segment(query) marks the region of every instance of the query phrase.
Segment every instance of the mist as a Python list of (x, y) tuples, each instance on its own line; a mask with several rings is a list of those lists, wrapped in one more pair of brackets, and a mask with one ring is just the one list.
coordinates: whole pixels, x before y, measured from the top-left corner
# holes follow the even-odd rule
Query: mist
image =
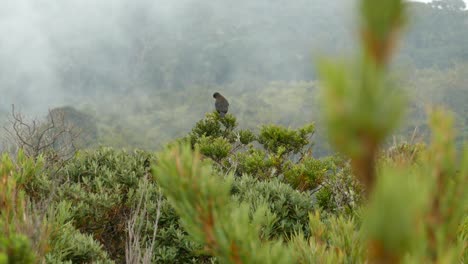
[[(131, 14), (133, 9), (138, 8), (138, 2), (132, 2), (134, 6), (126, 6), (125, 1), (49, 1), (7, 0), (2, 2), (3, 7), (0, 12), (0, 26), (1, 44), (0, 59), (1, 63), (0, 84), (2, 95), (2, 107), (13, 103), (18, 104), (28, 109), (42, 109), (59, 104), (74, 103), (77, 95), (84, 95), (95, 96), (99, 90), (97, 78), (102, 78), (101, 83), (119, 83), (119, 79), (127, 79), (118, 77), (119, 73), (125, 74), (123, 61), (130, 56), (128, 48), (132, 40), (131, 36), (125, 34), (125, 30), (123, 25), (125, 13)], [(108, 56), (101, 53), (107, 51), (116, 52), (115, 56)], [(72, 81), (65, 83), (66, 77), (70, 77)], [(151, 11), (157, 12), (163, 10), (155, 8)], [(163, 6), (165, 1), (157, 1)], [(85, 65), (86, 69), (76, 68)], [(116, 90), (123, 89), (119, 85)], [(147, 4), (155, 1), (146, 1)]]
[[(283, 14), (282, 21), (293, 20), (288, 24), (281, 24), (283, 28), (271, 29), (271, 20), (276, 15), (258, 9), (259, 4), (249, 4), (250, 0), (237, 3), (181, 0), (177, 1), (159, 0), (147, 0), (129, 1), (120, 0), (82, 1), (78, 0), (56, 1), (3, 0), (0, 15), (0, 90), (2, 94), (1, 105), (3, 109), (14, 103), (30, 110), (43, 110), (54, 105), (71, 104), (105, 94), (136, 92), (146, 92), (159, 89), (173, 89), (191, 85), (205, 85), (212, 82), (220, 84), (234, 82), (253, 75), (261, 75), (266, 79), (313, 79), (309, 67), (297, 66), (297, 62), (307, 65), (312, 64), (312, 49), (321, 45), (306, 35), (321, 26), (306, 22), (307, 18), (294, 17), (295, 7), (283, 9), (288, 5), (284, 0), (271, 2), (272, 10), (284, 12), (288, 10), (292, 14)], [(283, 42), (285, 33), (304, 38), (299, 47), (295, 41), (288, 43)], [(345, 8), (336, 9), (340, 4), (331, 4), (328, 11), (332, 13), (345, 13)], [(313, 1), (306, 7), (311, 10), (320, 8), (325, 1)], [(213, 60), (226, 60), (222, 69), (212, 67)], [(211, 58), (196, 59), (198, 53), (211, 54)], [(229, 49), (241, 52), (230, 54)], [(186, 61), (178, 62), (185, 57), (191, 57)], [(272, 67), (262, 67), (258, 65), (275, 65)], [(218, 73), (206, 73), (215, 69)]]
[[(138, 137), (156, 141), (184, 134), (206, 113), (213, 110), (212, 92), (220, 91), (231, 100), (232, 110), (246, 126), (254, 127), (260, 122), (276, 122), (288, 125), (297, 125), (318, 117), (316, 106), (309, 97), (297, 94), (313, 91), (317, 77), (314, 68), (315, 60), (326, 55), (338, 56), (351, 54), (357, 45), (355, 10), (355, 0), (303, 0), (291, 2), (284, 0), (267, 1), (263, 0), (221, 1), (171, 0), (71, 0), (61, 1), (39, 0), (3, 0), (0, 9), (0, 109), (4, 116), (13, 104), (26, 113), (38, 116), (45, 115), (48, 109), (60, 106), (69, 105), (99, 117), (101, 122), (109, 122), (100, 130), (120, 134), (126, 128)], [(467, 21), (466, 12), (456, 9), (434, 7), (429, 4), (415, 3), (411, 17), (415, 19), (409, 26), (396, 63), (400, 69), (410, 69), (412, 79), (416, 70), (434, 68), (443, 71), (468, 60), (466, 29), (446, 30)], [(444, 17), (446, 23), (434, 23), (430, 18), (436, 14)], [(288, 103), (278, 94), (287, 94), (297, 104)], [(159, 135), (154, 137), (141, 136), (142, 131)], [(262, 120), (254, 120), (253, 114), (259, 115)], [(296, 109), (301, 109), (301, 114), (297, 115)], [(159, 126), (155, 131), (148, 128)]]

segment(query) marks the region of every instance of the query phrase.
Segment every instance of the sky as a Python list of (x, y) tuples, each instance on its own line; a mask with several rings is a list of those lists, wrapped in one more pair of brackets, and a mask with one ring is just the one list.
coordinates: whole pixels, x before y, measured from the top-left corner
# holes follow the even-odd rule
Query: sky
[[(412, 0), (410, 1), (419, 2), (426, 2), (424, 3), (432, 2), (432, 0)], [(464, 1), (468, 7), (468, 0), (464, 0)]]

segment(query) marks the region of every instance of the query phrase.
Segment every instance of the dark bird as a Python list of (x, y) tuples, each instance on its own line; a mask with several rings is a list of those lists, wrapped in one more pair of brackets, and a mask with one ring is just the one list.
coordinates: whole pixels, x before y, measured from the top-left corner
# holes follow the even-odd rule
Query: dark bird
[(216, 111), (220, 114), (221, 118), (224, 118), (225, 115), (228, 111), (229, 104), (225, 97), (223, 97), (220, 93), (216, 92), (212, 95), (214, 96), (212, 97), (216, 99), (215, 103), (215, 107)]

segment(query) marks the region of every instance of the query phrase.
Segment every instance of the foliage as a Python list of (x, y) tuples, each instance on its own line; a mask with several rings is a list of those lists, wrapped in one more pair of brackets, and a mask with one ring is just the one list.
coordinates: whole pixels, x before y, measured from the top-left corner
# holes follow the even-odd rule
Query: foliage
[[(51, 26), (47, 32), (53, 40), (51, 50), (61, 71), (56, 72), (57, 81), (55, 90), (66, 94), (68, 104), (94, 117), (99, 130), (97, 143), (93, 147), (100, 145), (131, 149), (159, 150), (168, 142), (187, 133), (195, 122), (213, 107), (210, 101), (214, 90), (225, 91), (232, 105), (230, 112), (236, 115), (241, 129), (254, 129), (260, 124), (274, 124), (297, 127), (313, 120), (318, 122), (321, 115), (315, 102), (317, 95), (317, 74), (310, 60), (318, 56), (354, 52), (353, 33), (357, 31), (353, 26), (358, 17), (352, 13), (355, 1), (298, 0), (293, 3), (241, 0), (234, 4), (226, 0), (210, 1), (194, 4), (186, 0), (168, 6), (187, 4), (186, 8), (174, 8), (177, 12), (163, 12), (156, 0), (134, 0), (130, 6), (123, 0), (114, 0), (114, 8), (125, 12), (113, 18), (115, 23), (90, 25), (94, 20), (82, 16), (78, 27), (85, 31), (98, 25), (99, 30), (91, 30), (88, 41), (82, 41), (83, 36)], [(406, 77), (401, 86), (420, 91), (412, 101), (418, 105), (418, 113), (424, 114), (424, 105), (441, 103), (457, 112), (460, 137), (465, 138), (468, 133), (464, 112), (458, 110), (466, 107), (466, 81), (453, 75), (457, 68), (466, 67), (468, 42), (467, 11), (458, 10), (461, 0), (442, 0), (435, 4), (407, 1), (406, 16), (410, 17), (401, 48), (396, 55), (392, 69)], [(49, 82), (40, 82), (49, 79), (15, 74), (16, 69), (26, 66), (13, 63), (20, 54), (7, 52), (1, 55), (1, 61), (11, 62), (0, 79), (7, 98), (22, 101), (24, 109), (38, 115), (33, 92), (25, 93), (31, 79), (36, 81), (29, 92), (43, 85), (48, 89), (54, 89)], [(47, 25), (53, 25), (54, 10), (62, 10), (66, 14), (74, 14), (77, 10), (57, 1), (55, 8), (41, 8)], [(332, 154), (324, 140), (316, 140), (314, 154), (323, 156)], [(417, 120), (408, 121), (409, 133), (413, 131), (413, 124), (423, 125), (427, 118), (419, 115)], [(326, 134), (321, 123), (317, 123), (316, 135), (324, 138)], [(117, 35), (111, 25), (124, 25)], [(7, 119), (0, 108), (0, 124)], [(453, 85), (460, 86), (460, 91), (451, 91)], [(28, 75), (32, 69), (26, 68), (24, 74)], [(17, 46), (13, 40), (10, 44), (12, 49)], [(468, 76), (466, 70), (458, 76)], [(384, 2), (368, 1), (378, 3), (378, 8)], [(56, 99), (55, 92), (48, 95)], [(463, 146), (460, 139), (457, 146)]]
[(210, 165), (205, 162), (201, 164), (199, 153), (192, 154), (190, 147), (185, 146), (167, 151), (160, 156), (158, 166), (154, 168), (155, 177), (163, 189), (166, 196), (181, 217), (183, 226), (195, 241), (205, 245), (205, 251), (215, 256), (223, 263), (284, 263), (291, 260), (293, 252), (278, 241), (265, 241), (261, 243), (261, 232), (267, 237), (271, 231), (273, 222), (275, 218), (267, 208), (265, 204), (259, 204), (252, 214), (252, 218), (249, 217), (250, 206), (246, 203), (234, 203), (230, 198), (229, 194), (233, 178), (223, 180), (214, 176)]
[[(391, 165), (386, 165), (382, 171), (366, 215), (367, 235), (373, 239), (370, 248), (371, 257), (385, 257), (394, 261), (405, 259), (408, 252), (413, 252), (407, 261), (413, 261), (424, 262), (442, 260), (448, 263), (463, 259), (464, 243), (458, 239), (460, 226), (468, 210), (466, 204), (467, 196), (462, 190), (468, 179), (468, 174), (464, 171), (467, 149), (460, 155), (462, 159), (457, 162), (453, 129), (451, 122), (452, 117), (440, 110), (432, 114), (432, 143), (426, 151), (422, 151), (420, 162), (409, 166), (407, 162), (396, 162)], [(382, 205), (386, 208), (385, 212), (381, 211)]]
[(232, 182), (231, 193), (233, 200), (238, 203), (247, 203), (254, 209), (265, 204), (269, 210), (277, 216), (277, 220), (272, 223), (269, 236), (271, 238), (287, 238), (298, 232), (302, 232), (309, 236), (307, 225), (308, 221), (308, 213), (313, 211), (316, 206), (311, 200), (309, 196), (295, 190), (288, 185), (274, 179), (267, 181), (261, 181), (250, 176), (244, 176), (237, 179)]
[[(127, 224), (131, 218), (136, 216), (136, 223), (141, 226), (137, 230), (142, 246), (150, 241), (157, 227), (157, 231), (153, 248), (152, 261), (178, 263), (201, 263), (210, 262), (210, 256), (200, 252), (201, 246), (190, 238), (180, 225), (179, 218), (164, 197), (159, 201), (160, 192), (157, 184), (148, 178), (148, 169), (155, 159), (148, 153), (140, 151), (131, 153), (105, 148), (96, 150), (80, 152), (62, 169), (58, 182), (54, 182), (53, 175), (43, 170), (41, 160), (35, 161), (20, 155), (16, 160), (18, 173), (15, 177), (16, 185), (26, 197), (34, 197), (35, 204), (49, 203), (42, 211), (46, 212), (44, 220), (48, 227), (48, 237), (39, 239), (48, 247), (47, 252), (33, 259), (43, 259), (48, 263), (71, 262), (98, 262), (103, 263), (120, 262), (124, 260), (125, 245), (129, 228)], [(313, 210), (313, 204), (308, 195), (299, 193), (290, 187), (276, 180), (269, 182), (260, 182), (254, 178), (245, 176), (235, 181), (229, 193), (233, 200), (249, 205), (253, 212), (256, 208), (263, 204), (278, 216), (272, 224), (271, 230), (265, 236), (278, 239), (287, 238), (300, 231), (308, 235), (307, 224), (307, 213)], [(14, 237), (14, 241), (25, 241), (26, 245), (34, 245), (32, 238), (24, 235), (24, 240)], [(145, 212), (135, 215), (135, 211), (139, 204)], [(156, 227), (154, 225), (159, 209), (160, 217)], [(56, 191), (50, 192), (54, 184), (57, 184)], [(28, 254), (21, 253), (25, 258)]]
[[(79, 153), (73, 162), (64, 168), (64, 172), (68, 180), (66, 184), (62, 185), (58, 193), (59, 199), (69, 201), (75, 205), (72, 212), (75, 227), (87, 234), (92, 234), (95, 239), (103, 244), (105, 250), (116, 260), (123, 260), (125, 251), (126, 223), (130, 219), (132, 208), (135, 208), (142, 193), (144, 180), (147, 175), (151, 157), (148, 153), (142, 152), (127, 153), (123, 151), (116, 151), (105, 148), (94, 151)], [(161, 242), (177, 240), (177, 225), (175, 216), (164, 202), (162, 206), (163, 216), (161, 220), (169, 224), (160, 226)], [(157, 189), (150, 181), (146, 187), (151, 190), (146, 206), (148, 213), (148, 221), (154, 221), (158, 194)], [(181, 249), (173, 248), (158, 244), (156, 246), (159, 250), (160, 257), (175, 254), (180, 250), (184, 250), (183, 246), (190, 246), (188, 242), (177, 244)], [(147, 228), (143, 237), (150, 234), (149, 222)]]
[[(401, 96), (394, 94), (387, 85), (386, 66), (400, 27), (401, 15), (404, 11), (404, 2), (397, 0), (388, 0), (388, 5), (393, 5), (398, 12), (389, 12), (384, 20), (380, 21), (382, 27), (368, 27), (373, 23), (373, 16), (386, 11), (372, 8), (370, 1), (362, 0), (363, 29), (368, 30), (362, 39), (364, 57), (355, 64), (362, 68), (357, 75), (353, 75), (339, 64), (322, 63), (322, 73), (324, 80), (325, 111), (331, 139), (336, 148), (351, 158), (351, 165), (370, 196), (365, 211), (362, 229), (368, 244), (367, 260), (374, 263), (387, 262), (398, 263), (402, 261), (422, 262), (446, 260), (451, 263), (462, 257), (463, 245), (454, 239), (457, 235), (456, 227), (463, 221), (463, 215), (467, 213), (466, 198), (459, 186), (466, 182), (468, 174), (456, 172), (456, 156), (452, 118), (441, 110), (431, 114), (432, 144), (423, 156), (427, 155), (422, 162), (412, 163), (395, 161), (377, 168), (376, 164), (379, 146), (394, 127), (401, 115)], [(373, 12), (372, 16), (366, 12)], [(450, 208), (447, 212), (443, 208)]]
[[(104, 247), (111, 257), (117, 260), (124, 257), (118, 254), (124, 250), (125, 224), (131, 216), (130, 212), (136, 207), (143, 194), (143, 190), (148, 190), (147, 198), (144, 204), (147, 212), (144, 216), (142, 237), (147, 240), (154, 230), (152, 224), (155, 220), (159, 193), (157, 185), (151, 181), (146, 181), (148, 165), (153, 163), (153, 159), (144, 152), (128, 153), (105, 148), (99, 150), (81, 153), (65, 169), (69, 181), (60, 188), (59, 199), (69, 201), (75, 205), (72, 211), (73, 225), (86, 234), (92, 234)], [(278, 213), (279, 219), (271, 233), (273, 237), (286, 237), (304, 226), (307, 222), (307, 212), (312, 210), (312, 204), (308, 196), (297, 193), (289, 187), (277, 182), (268, 182), (262, 183), (250, 178), (243, 178), (234, 184), (232, 194), (240, 200), (255, 204), (261, 199), (270, 205), (272, 211)], [(207, 257), (197, 251), (201, 248), (188, 238), (186, 233), (180, 228), (178, 217), (165, 199), (161, 199), (161, 213), (154, 248), (153, 261), (184, 263), (193, 262), (208, 261)], [(149, 157), (151, 162), (146, 162)]]
[(296, 154), (300, 152), (304, 147), (310, 143), (308, 139), (314, 131), (314, 125), (310, 124), (296, 131), (279, 126), (272, 125), (266, 126), (262, 126), (258, 137), (258, 141), (267, 151), (275, 153), (283, 152), (285, 154)]
[[(396, 126), (402, 114), (402, 97), (385, 89), (389, 84), (386, 67), (400, 28), (405, 5), (401, 0), (384, 0), (397, 12), (389, 12), (378, 27), (370, 26), (375, 16), (366, 12), (387, 12), (379, 9), (369, 1), (363, 0), (361, 9), (363, 20), (363, 57), (349, 70), (341, 65), (326, 61), (321, 67), (326, 89), (324, 88), (326, 120), (334, 146), (351, 159), (351, 166), (366, 189), (367, 197), (361, 210), (353, 210), (350, 216), (332, 215), (322, 218), (319, 213), (309, 214), (311, 238), (306, 238), (300, 232), (286, 243), (267, 238), (276, 215), (261, 204), (254, 213), (249, 213), (245, 204), (230, 200), (227, 194), (233, 181), (232, 175), (222, 179), (206, 160), (202, 160), (197, 148), (192, 152), (187, 145), (176, 145), (161, 154), (159, 164), (153, 168), (156, 179), (181, 218), (184, 227), (193, 239), (204, 245), (207, 253), (217, 257), (223, 263), (275, 263), (285, 256), (291, 263), (364, 263), (443, 263), (466, 262), (466, 221), (468, 194), (462, 190), (468, 182), (467, 162), (468, 146), (457, 156), (452, 115), (440, 110), (430, 113), (431, 144), (426, 148), (404, 146), (391, 151), (379, 162), (380, 148), (385, 139)], [(327, 200), (330, 195), (330, 190), (319, 195), (319, 201)], [(401, 157), (417, 155), (417, 159), (409, 162)], [(280, 154), (285, 151), (285, 147), (274, 149)], [(351, 74), (355, 68), (359, 74)]]
[[(458, 20), (465, 16), (458, 1), (436, 1), (430, 5), (405, 3), (400, 0), (362, 0), (360, 11), (361, 54), (354, 60), (322, 60), (319, 66), (322, 82), (323, 117), (333, 146), (345, 155), (318, 159), (311, 153), (318, 154), (311, 138), (322, 125), (313, 123), (294, 128), (305, 121), (297, 112), (310, 114), (316, 108), (310, 106), (317, 85), (312, 82), (274, 82), (252, 93), (241, 93), (231, 101), (235, 107), (224, 119), (214, 112), (199, 121), (187, 136), (156, 156), (143, 150), (130, 152), (108, 148), (81, 151), (59, 166), (48, 166), (46, 157), (39, 153), (30, 157), (20, 150), (14, 160), (4, 154), (0, 167), (0, 263), (115, 263), (136, 261), (131, 254), (144, 255), (145, 262), (180, 263), (466, 263), (468, 258), (466, 247), (468, 235), (468, 195), (464, 188), (468, 183), (468, 146), (460, 147), (466, 136), (464, 78), (465, 65), (457, 64), (442, 73), (428, 69), (419, 71), (409, 86), (425, 87), (414, 91), (416, 95), (426, 94), (434, 103), (447, 103), (460, 106), (453, 115), (443, 110), (429, 111), (429, 125), (419, 123), (426, 117), (421, 102), (413, 103), (408, 122), (419, 125), (430, 140), (431, 145), (407, 143), (395, 144), (387, 150), (381, 149), (403, 118), (405, 98), (396, 88), (399, 83), (390, 79), (390, 61), (409, 11), (408, 6), (424, 6), (420, 11)], [(205, 111), (196, 102), (205, 95), (198, 93), (202, 88), (189, 92), (190, 74), (171, 81), (156, 73), (158, 82), (182, 87), (164, 95), (164, 90), (138, 99), (134, 111), (142, 114), (129, 117), (134, 128), (116, 124), (114, 116), (100, 116), (98, 125), (91, 117), (65, 107), (58, 110), (70, 113), (74, 124), (90, 129), (92, 141), (101, 136), (100, 142), (154, 147), (161, 128), (170, 123), (165, 133), (174, 136), (173, 131), (184, 132), (183, 125)], [(213, 37), (212, 45), (195, 56), (191, 52), (163, 70), (157, 67), (154, 72), (190, 73), (194, 65), (207, 65), (213, 72), (198, 76), (195, 82), (228, 85), (230, 63), (239, 57), (222, 58), (223, 50), (235, 51), (233, 43), (218, 45), (223, 38)], [(194, 6), (194, 10), (204, 10), (207, 20), (220, 22), (221, 15), (209, 13), (210, 5)], [(199, 16), (183, 30), (192, 33), (192, 26), (206, 22)], [(437, 94), (438, 87), (447, 85), (448, 94)], [(194, 38), (194, 47), (207, 43)], [(434, 39), (446, 37), (439, 29)], [(279, 70), (284, 66), (266, 65)], [(440, 12), (434, 5), (444, 5)], [(227, 33), (230, 28), (219, 24)], [(173, 104), (183, 99), (186, 104)], [(200, 34), (210, 34), (204, 28)], [(149, 137), (139, 137), (141, 131)], [(456, 129), (462, 132), (457, 138)]]
[(27, 157), (20, 151), (14, 163), (8, 156), (4, 154), (0, 164), (2, 177), (0, 187), (0, 224), (2, 231), (0, 238), (0, 257), (8, 263), (36, 263), (43, 259), (48, 263), (55, 263), (71, 261), (82, 261), (86, 262), (99, 261), (103, 263), (110, 263), (107, 255), (100, 244), (94, 240), (91, 236), (80, 233), (72, 224), (71, 216), (72, 204), (65, 202), (47, 204), (51, 197), (48, 189), (44, 190), (35, 190), (33, 182), (48, 172), (43, 170), (44, 160), (40, 157), (37, 161)]
[(376, 1), (361, 1), (362, 33), (361, 41), (363, 46), (362, 57), (357, 60), (354, 67), (341, 63), (336, 63), (325, 61), (321, 63), (320, 72), (323, 78), (324, 89), (322, 89), (326, 123), (331, 141), (338, 150), (351, 158), (353, 169), (360, 178), (361, 182), (370, 190), (375, 180), (375, 168), (374, 163), (379, 147), (401, 119), (403, 107), (403, 97), (397, 93), (385, 76), (386, 67), (401, 28), (405, 10), (403, 1), (397, 0), (385, 0), (381, 4), (391, 8), (391, 12), (380, 7)]
[[(243, 178), (239, 181), (229, 176), (225, 178), (219, 177), (208, 162), (200, 160), (201, 156), (196, 151), (192, 153), (186, 146), (175, 146), (161, 154), (158, 165), (154, 167), (155, 177), (163, 189), (165, 194), (182, 219), (183, 226), (193, 238), (206, 246), (205, 251), (209, 254), (216, 256), (221, 263), (284, 263), (283, 256), (288, 258), (287, 262), (294, 263), (330, 263), (341, 262), (345, 260), (349, 263), (362, 262), (364, 255), (363, 245), (356, 220), (340, 216), (320, 217), (320, 214), (298, 208), (295, 201), (300, 197), (299, 192), (289, 197), (285, 195), (287, 187), (279, 185), (280, 191), (274, 196), (268, 195), (270, 202), (257, 198), (264, 193), (264, 188), (259, 185), (250, 191), (248, 199), (229, 198), (230, 184), (234, 190), (252, 179)], [(270, 235), (275, 229), (289, 223), (277, 219), (286, 213), (297, 219), (309, 218), (309, 225), (302, 220), (290, 221), (292, 234), (287, 241), (280, 242)], [(287, 202), (290, 206), (282, 205), (283, 210), (273, 210), (280, 201)], [(252, 214), (244, 207), (253, 205)], [(264, 181), (263, 186), (269, 186)]]
[(209, 156), (214, 160), (219, 162), (223, 159), (227, 158), (230, 153), (232, 149), (232, 146), (227, 139), (221, 137), (215, 138), (210, 137), (206, 137), (202, 136), (204, 137), (199, 138), (197, 144), (200, 148), (201, 153), (203, 153), (208, 156)]
[(315, 198), (322, 209), (328, 212), (343, 213), (353, 214), (362, 203), (364, 195), (364, 188), (359, 182), (353, 174), (348, 160), (338, 156), (335, 156), (333, 161), (332, 172), (324, 179), (320, 189), (316, 193)]
[[(311, 138), (315, 130), (315, 124), (309, 124), (297, 129), (288, 128), (277, 125), (261, 125), (258, 134), (251, 130), (238, 130), (236, 126), (237, 122), (235, 117), (229, 113), (223, 120), (215, 113), (208, 113), (205, 118), (199, 121), (186, 139), (193, 147), (197, 147), (202, 155), (215, 161), (216, 167), (223, 173), (234, 172), (235, 176), (250, 175), (260, 180), (270, 180), (276, 178), (300, 191), (310, 191), (324, 209), (336, 212), (346, 210), (351, 210), (360, 204), (363, 189), (353, 177), (348, 163), (337, 157), (331, 157), (319, 159), (312, 157), (313, 145)], [(185, 142), (183, 139), (176, 142)]]
[(348, 218), (341, 216), (335, 216), (325, 217), (318, 210), (316, 212), (309, 214), (309, 227), (312, 234), (309, 239), (304, 238), (302, 234), (299, 234), (291, 240), (291, 244), (296, 250), (299, 261), (296, 263), (359, 263), (364, 262), (363, 240), (357, 225), (357, 220), (354, 218)]
[(301, 190), (312, 189), (320, 185), (329, 175), (329, 170), (331, 166), (328, 162), (321, 161), (310, 157), (305, 157), (300, 164), (292, 165), (290, 170), (285, 172), (284, 176), (292, 186)]
[[(34, 263), (35, 259), (42, 256), (46, 253), (48, 233), (50, 232), (50, 227), (46, 220), (40, 215), (35, 216), (31, 209), (33, 205), (29, 200), (22, 186), (25, 179), (29, 178), (30, 170), (18, 170), (13, 161), (4, 153), (1, 158), (0, 167), (0, 245), (0, 259), (6, 263)], [(33, 163), (31, 160), (27, 160), (24, 164), (29, 169)], [(23, 155), (20, 151), (19, 155)]]
[(259, 179), (279, 178), (300, 190), (310, 190), (318, 187), (328, 175), (332, 166), (332, 160), (322, 160), (314, 158), (311, 154), (311, 138), (315, 130), (314, 124), (309, 124), (297, 129), (287, 128), (275, 124), (261, 126), (257, 136), (252, 130), (238, 130), (236, 118), (230, 114), (221, 119), (217, 113), (208, 113), (205, 118), (197, 122), (187, 138), (193, 147), (197, 147), (203, 155), (214, 160), (222, 171), (227, 172), (233, 170), (237, 176), (245, 174), (254, 175)]
[[(334, 263), (338, 262), (353, 263), (372, 262), (411, 263), (442, 262), (451, 263), (465, 260), (466, 215), (468, 211), (467, 203), (468, 195), (463, 190), (468, 180), (467, 166), (468, 148), (463, 152), (462, 160), (457, 161), (453, 129), (450, 116), (440, 110), (432, 114), (433, 143), (426, 149), (421, 149), (419, 162), (410, 162), (395, 160), (379, 164), (377, 179), (365, 206), (358, 210), (351, 210), (349, 214), (334, 214), (306, 211), (297, 207), (301, 200), (298, 193), (288, 198), (283, 190), (277, 192), (279, 196), (266, 195), (269, 200), (257, 199), (264, 193), (262, 185), (272, 184), (263, 182), (255, 187), (242, 187), (250, 178), (234, 179), (232, 175), (221, 177), (208, 160), (202, 158), (197, 149), (193, 152), (187, 145), (175, 145), (160, 154), (158, 163), (153, 169), (157, 181), (181, 218), (182, 226), (197, 243), (203, 244), (205, 253), (214, 256), (223, 263), (281, 263), (286, 256), (293, 263)], [(285, 227), (290, 239), (280, 242), (276, 236), (271, 236), (278, 226)], [(228, 196), (233, 189), (236, 194), (237, 186), (250, 190), (246, 200)], [(278, 217), (289, 217), (290, 227), (278, 221)], [(303, 218), (309, 213), (309, 230), (305, 229)], [(293, 207), (285, 206), (284, 201), (292, 201)]]
[(64, 262), (73, 263), (79, 262), (82, 263), (96, 262), (103, 263), (114, 263), (110, 259), (108, 253), (103, 248), (102, 244), (95, 240), (92, 235), (81, 233), (73, 224), (72, 213), (73, 211), (71, 202), (63, 201), (54, 206), (53, 215), (53, 220), (54, 228), (50, 235), (49, 242), (52, 249), (45, 257), (45, 263), (62, 263)]

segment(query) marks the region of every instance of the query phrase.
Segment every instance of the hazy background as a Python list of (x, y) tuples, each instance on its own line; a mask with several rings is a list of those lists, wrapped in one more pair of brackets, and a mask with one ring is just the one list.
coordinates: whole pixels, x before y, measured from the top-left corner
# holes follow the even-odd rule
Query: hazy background
[[(231, 112), (238, 117), (241, 126), (254, 128), (261, 123), (277, 123), (294, 126), (321, 119), (315, 102), (316, 78), (313, 60), (325, 54), (338, 56), (352, 52), (355, 42), (354, 1), (350, 0), (216, 0), (65, 0), (61, 1), (41, 0), (1, 0), (0, 6), (0, 123), (4, 122), (12, 103), (31, 116), (44, 117), (48, 109), (66, 105), (93, 116), (99, 131), (96, 142), (114, 146), (155, 148), (173, 138), (187, 133), (196, 121), (213, 108), (212, 92), (219, 91), (231, 101)], [(466, 137), (468, 129), (468, 13), (462, 0), (441, 0), (431, 4), (411, 3), (410, 24), (394, 65), (395, 75), (402, 79), (401, 86), (409, 92), (412, 102), (407, 124), (401, 133), (411, 132), (414, 126), (424, 126), (424, 109), (427, 105), (443, 104), (455, 110), (461, 141)]]

